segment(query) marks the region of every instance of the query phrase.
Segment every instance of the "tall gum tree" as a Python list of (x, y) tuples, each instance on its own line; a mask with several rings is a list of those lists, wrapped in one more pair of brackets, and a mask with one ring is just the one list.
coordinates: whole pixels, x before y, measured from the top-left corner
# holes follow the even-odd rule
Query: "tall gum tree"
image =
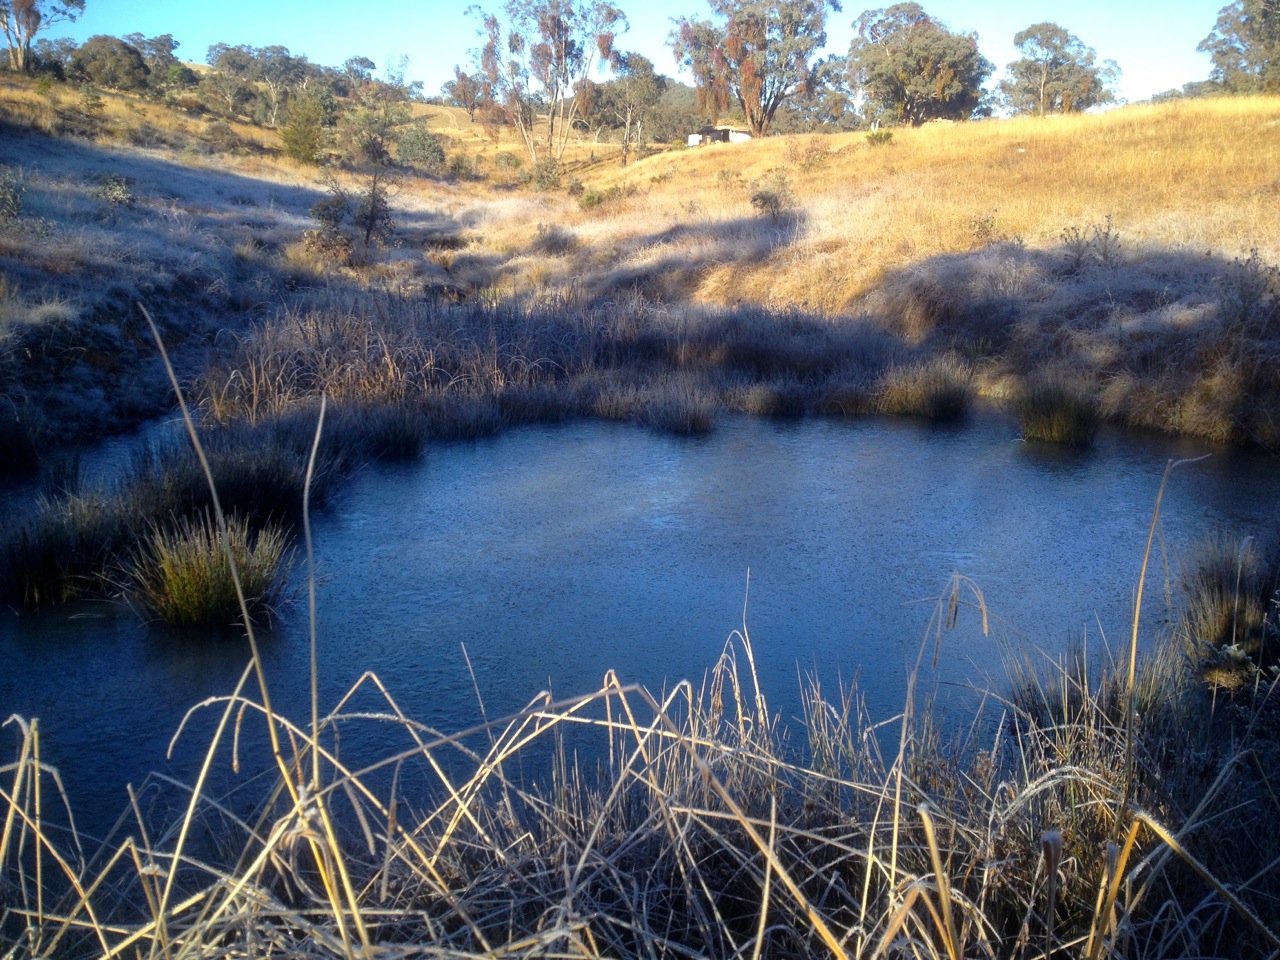
[(1213, 32), (1198, 45), (1197, 50), (1209, 53), (1213, 64), (1211, 78), (1232, 93), (1280, 93), (1280, 0), (1236, 0), (1221, 10)]
[(1012, 113), (1041, 115), (1077, 112), (1115, 101), (1113, 87), (1120, 74), (1120, 68), (1111, 60), (1097, 65), (1095, 51), (1057, 23), (1043, 22), (1028, 27), (1014, 35), (1014, 42), (1022, 57), (1006, 66), (1008, 76), (1000, 83), (1000, 96)]
[[(579, 99), (597, 66), (610, 64), (615, 38), (629, 27), (624, 11), (603, 0), (508, 0), (500, 17), (473, 5), (468, 12), (480, 18), (484, 43), (476, 57), (486, 99), (499, 105), (508, 123), (516, 128), (534, 165), (545, 159), (561, 161), (580, 109)], [(545, 138), (539, 132), (537, 123), (540, 107), (548, 112)]]
[(826, 14), (842, 10), (839, 0), (707, 0), (716, 19), (677, 18), (670, 39), (677, 62), (694, 74), (700, 110), (709, 120), (734, 101), (740, 106), (752, 136), (765, 136), (782, 104), (817, 87), (821, 80), (814, 54), (826, 44)]
[(0, 0), (0, 28), (3, 32), (8, 46), (8, 69), (24, 72), (30, 69), (31, 63), (30, 51), (33, 40), (41, 30), (61, 21), (74, 21), (84, 9), (85, 0)]
[(978, 51), (977, 34), (953, 32), (914, 2), (863, 12), (854, 23), (856, 33), (847, 60), (851, 84), (866, 101), (868, 117), (879, 113), (913, 126), (934, 119), (964, 120), (972, 116), (982, 101), (982, 86), (995, 67)]

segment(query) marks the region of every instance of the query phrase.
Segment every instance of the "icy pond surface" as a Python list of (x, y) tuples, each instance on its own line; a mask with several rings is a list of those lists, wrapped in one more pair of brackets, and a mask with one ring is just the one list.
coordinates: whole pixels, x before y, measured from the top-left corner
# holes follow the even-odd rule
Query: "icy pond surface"
[[(566, 696), (595, 690), (608, 670), (657, 691), (683, 678), (699, 684), (745, 616), (763, 688), (785, 723), (800, 714), (800, 677), (816, 675), (827, 689), (856, 677), (873, 718), (891, 717), (902, 705), (907, 672), (953, 571), (979, 588), (992, 615), (990, 635), (970, 608), (943, 638), (939, 665), (927, 678), (945, 700), (1002, 680), (1001, 650), (1013, 643), (1057, 653), (1076, 643), (1124, 647), (1152, 509), (1166, 462), (1207, 452), (1203, 446), (1156, 437), (1104, 432), (1094, 450), (1074, 451), (1021, 443), (1009, 419), (981, 412), (959, 429), (887, 420), (781, 422), (729, 417), (708, 438), (675, 438), (599, 421), (516, 429), (484, 442), (434, 445), (419, 463), (366, 469), (315, 520), (321, 710), (331, 708), (365, 671), (375, 672), (407, 715), (439, 730), (456, 731), (481, 719), (477, 689), (491, 717), (520, 709), (542, 689)], [(165, 750), (188, 708), (231, 690), (248, 660), (244, 641), (140, 626), (128, 611), (108, 604), (0, 616), (0, 714), (39, 717), (45, 760), (58, 766), (83, 822), (100, 831), (124, 808), (124, 782), (138, 783), (152, 769), (189, 781), (217, 712), (200, 710), (169, 761)], [(1200, 536), (1215, 528), (1262, 534), (1280, 522), (1280, 476), (1272, 459), (1217, 450), (1212, 457), (1173, 472), (1148, 580), (1145, 636), (1156, 638), (1176, 597), (1180, 560)], [(304, 724), (309, 716), (308, 629), (304, 591), (261, 642), (275, 709)], [(364, 733), (343, 748), (377, 756), (376, 733)], [(246, 754), (261, 750), (260, 725), (248, 722), (242, 743)], [(220, 761), (217, 775), (230, 784), (237, 777)], [(366, 695), (355, 706), (386, 706)]]

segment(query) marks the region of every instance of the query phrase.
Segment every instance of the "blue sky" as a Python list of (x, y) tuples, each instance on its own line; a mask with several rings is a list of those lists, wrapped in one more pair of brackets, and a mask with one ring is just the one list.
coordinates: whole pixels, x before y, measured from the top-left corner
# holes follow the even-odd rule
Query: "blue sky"
[[(366, 56), (381, 65), (402, 53), (410, 58), (408, 78), (424, 81), (426, 93), (435, 93), (452, 75), (452, 66), (469, 62), (468, 51), (477, 45), (475, 18), (466, 16), (468, 1), (418, 0), (216, 0), (88, 0), (78, 23), (52, 26), (47, 36), (69, 36), (81, 41), (94, 34), (171, 34), (180, 42), (179, 56), (200, 62), (212, 43), (281, 44), (322, 64), (337, 65), (352, 55)], [(1061, 24), (1098, 52), (1099, 59), (1116, 59), (1123, 71), (1119, 93), (1131, 102), (1208, 75), (1210, 63), (1195, 47), (1213, 28), (1223, 0), (1079, 0), (1075, 2), (923, 0), (924, 10), (956, 30), (977, 31), (981, 52), (1000, 68), (1017, 57), (1011, 37), (1026, 26), (1047, 20)], [(665, 42), (674, 16), (707, 15), (709, 7), (699, 0), (614, 0), (628, 15), (632, 29), (620, 38), (621, 49), (638, 50), (653, 60), (660, 72), (676, 75), (675, 64)], [(845, 2), (844, 12), (829, 16), (827, 52), (845, 52), (853, 34), (851, 23), (866, 7)], [(498, 3), (481, 4), (495, 10)]]

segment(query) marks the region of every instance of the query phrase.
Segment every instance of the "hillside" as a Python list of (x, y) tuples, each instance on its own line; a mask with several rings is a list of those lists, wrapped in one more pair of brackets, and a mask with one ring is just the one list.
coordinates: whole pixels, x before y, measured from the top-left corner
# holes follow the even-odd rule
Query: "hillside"
[[(622, 168), (614, 144), (571, 144), (554, 188), (536, 190), (527, 159), (508, 131), (486, 129), (455, 108), (417, 106), (447, 147), (449, 173), (433, 178), (402, 171), (390, 186), (394, 231), (351, 266), (328, 262), (303, 240), (317, 225), (308, 210), (336, 188), (357, 199), (366, 180), (353, 171), (330, 174), (283, 159), (275, 131), (188, 115), (115, 94), (88, 130), (71, 91), (46, 93), (11, 77), (0, 88), (9, 129), (0, 156), (25, 199), (2, 238), (5, 336), (34, 344), (72, 325), (101, 341), (73, 376), (93, 387), (91, 410), (18, 370), (10, 399), (34, 430), (71, 434), (124, 424), (168, 402), (140, 386), (125, 398), (103, 395), (103, 378), (148, 360), (145, 342), (133, 336), (113, 355), (119, 331), (137, 324), (134, 302), (147, 302), (176, 341), (210, 342), (220, 328), (243, 329), (341, 293), (393, 292), (398, 302), (560, 304), (662, 342), (663, 363), (713, 407), (772, 409), (774, 401), (813, 412), (886, 409), (884, 371), (933, 363), (993, 397), (1016, 398), (1029, 371), (1050, 374), (1093, 400), (1104, 417), (1229, 442), (1280, 446), (1280, 391), (1270, 367), (1256, 363), (1275, 346), (1280, 202), (1280, 101), (1258, 97), (1130, 107), (1100, 115), (951, 124), (896, 130), (880, 144), (863, 134), (810, 135), (656, 153)], [(743, 349), (771, 357), (742, 367), (723, 358)]]

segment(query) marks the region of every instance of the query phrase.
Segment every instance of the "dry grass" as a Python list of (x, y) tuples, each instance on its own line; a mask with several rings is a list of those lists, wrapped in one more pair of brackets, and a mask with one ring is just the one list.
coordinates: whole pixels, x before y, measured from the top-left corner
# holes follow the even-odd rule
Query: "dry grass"
[(132, 600), (147, 617), (180, 626), (199, 625), (226, 626), (235, 624), (241, 612), (233, 569), (241, 580), (239, 585), (252, 615), (270, 617), (283, 589), (288, 571), (288, 536), (280, 527), (269, 526), (252, 532), (247, 519), (231, 515), (222, 530), (207, 513), (200, 518), (182, 518), (169, 528), (156, 527), (144, 541), (129, 572)]
[[(151, 824), (134, 803), (128, 835), (98, 849), (51, 826), (64, 818), (56, 776), (42, 761), (38, 724), (17, 719), (18, 749), (0, 796), (0, 864), (7, 890), (0, 931), (18, 956), (151, 952), (176, 957), (270, 953), (290, 957), (421, 951), (443, 957), (493, 955), (609, 957), (872, 956), (944, 957), (1073, 954), (1085, 957), (1263, 956), (1280, 944), (1265, 918), (1275, 879), (1265, 867), (1273, 842), (1234, 869), (1213, 851), (1224, 842), (1213, 811), (1230, 802), (1237, 830), (1252, 831), (1267, 817), (1266, 783), (1243, 767), (1247, 748), (1276, 749), (1252, 734), (1192, 777), (1172, 778), (1193, 747), (1170, 723), (1174, 688), (1148, 670), (1126, 684), (1122, 667), (1093, 672), (1079, 661), (1030, 686), (997, 723), (976, 726), (968, 741), (947, 746), (911, 687), (902, 715), (879, 725), (860, 711), (857, 690), (808, 686), (798, 754), (755, 680), (752, 646), (744, 625), (700, 687), (681, 682), (663, 701), (610, 676), (596, 693), (557, 702), (540, 695), (521, 714), (446, 735), (412, 722), (377, 677), (367, 676), (328, 712), (301, 723), (270, 711), (266, 689), (249, 694), (250, 665), (236, 690), (199, 708), (221, 718), (181, 822)], [(271, 730), (274, 774), (256, 787), (254, 813), (242, 819), (202, 784), (235, 717)], [(935, 647), (970, 589), (957, 581), (943, 598), (919, 653)], [(337, 744), (369, 736), (368, 724), (387, 747), (382, 758), (353, 770)], [(552, 757), (546, 777), (524, 780), (514, 771)], [(202, 854), (198, 836), (213, 831), (221, 855)], [(382, 701), (374, 714), (353, 704), (367, 693)], [(566, 759), (574, 755), (598, 757), (598, 767)], [(1126, 725), (1134, 705), (1143, 720)]]
[[(718, 363), (751, 376), (698, 385), (731, 410), (867, 409), (859, 398), (884, 370), (954, 354), (972, 366), (977, 392), (1014, 397), (1029, 370), (1076, 369), (1104, 418), (1280, 450), (1280, 388), (1271, 372), (1280, 344), (1273, 222), (1280, 149), (1274, 99), (1254, 98), (1128, 107), (1100, 116), (999, 121), (898, 130), (888, 146), (872, 147), (861, 134), (783, 137), (703, 149), (671, 149), (621, 168), (609, 145), (575, 144), (565, 166), (586, 190), (580, 197), (518, 185), (521, 171), (495, 158), (520, 153), (509, 131), (490, 131), (453, 108), (419, 107), (475, 175), (444, 181), (406, 176), (394, 192), (397, 240), (370, 263), (343, 267), (319, 261), (304, 249), (310, 206), (324, 194), (314, 172), (280, 159), (270, 131), (238, 125), (230, 131), (245, 149), (215, 156), (164, 143), (191, 136), (210, 148), (203, 126), (173, 110), (112, 95), (91, 151), (67, 149), (23, 170), (30, 229), (0, 238), (10, 315), (25, 318), (52, 306), (73, 321), (45, 353), (76, 359), (67, 379), (104, 387), (83, 409), (44, 411), (69, 396), (39, 370), (16, 365), (14, 399), (30, 423), (75, 433), (107, 418), (124, 423), (158, 402), (131, 336), (111, 344), (111, 326), (141, 298), (153, 306), (175, 342), (190, 336), (194, 348), (222, 327), (237, 331), (373, 294), (397, 314), (426, 298), (465, 305), (457, 318), (459, 355), (482, 338), (468, 309), (500, 301), (588, 311), (612, 340), (610, 314), (642, 301), (634, 344), (666, 343), (665, 361), (627, 375), (662, 379), (691, 364)], [(797, 321), (837, 332), (827, 340), (890, 343), (875, 363), (797, 362)], [(509, 376), (510, 394), (497, 402), (510, 421), (591, 408), (562, 397), (548, 405), (546, 376)], [(137, 202), (105, 210), (84, 172), (89, 163), (128, 180)], [(19, 123), (49, 106), (31, 85), (8, 77), (0, 91)], [(785, 171), (789, 206), (777, 216), (760, 216), (751, 199)], [(8, 342), (41, 347), (46, 333), (26, 321), (8, 324)], [(145, 148), (128, 131), (145, 123), (163, 136)], [(135, 388), (126, 398), (104, 388), (122, 372)], [(94, 344), (81, 356), (57, 347), (66, 337)], [(741, 317), (729, 336), (705, 317)], [(449, 335), (443, 328), (424, 337), (438, 355)], [(220, 376), (255, 376), (219, 361)], [(468, 385), (490, 375), (465, 372)]]

